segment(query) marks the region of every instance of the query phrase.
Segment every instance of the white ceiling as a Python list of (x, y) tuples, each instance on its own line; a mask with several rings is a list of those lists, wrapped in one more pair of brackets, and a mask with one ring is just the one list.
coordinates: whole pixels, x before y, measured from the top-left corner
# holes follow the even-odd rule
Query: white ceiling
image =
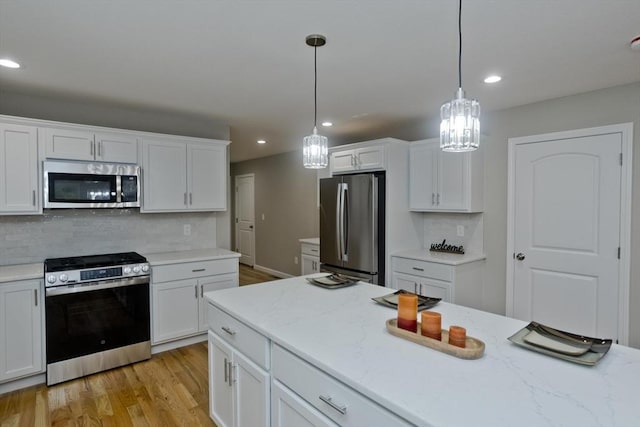
[[(23, 70), (0, 69), (0, 88), (59, 93), (201, 115), (228, 122), (231, 129), (231, 161), (239, 161), (298, 149), (313, 126), (313, 49), (305, 45), (305, 37), (316, 32), (327, 36), (327, 46), (318, 49), (318, 121), (329, 119), (336, 125), (318, 130), (332, 141), (355, 141), (373, 135), (384, 137), (403, 124), (438, 115), (441, 103), (452, 97), (457, 87), (457, 1), (453, 0), (171, 0), (0, 0), (0, 57), (8, 55), (24, 65)], [(463, 0), (463, 87), (469, 97), (477, 98), (485, 112), (616, 85), (640, 81), (640, 51), (631, 51), (629, 41), (640, 33), (640, 0)], [(490, 86), (481, 81), (490, 73), (502, 74), (503, 82)], [(425, 129), (424, 137), (437, 135), (437, 129)], [(257, 146), (256, 139), (265, 138), (269, 144)]]

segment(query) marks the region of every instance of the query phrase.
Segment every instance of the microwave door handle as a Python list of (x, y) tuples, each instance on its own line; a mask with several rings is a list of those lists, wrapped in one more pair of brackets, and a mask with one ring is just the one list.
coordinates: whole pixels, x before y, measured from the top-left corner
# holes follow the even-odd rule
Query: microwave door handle
[(122, 199), (122, 179), (121, 175), (116, 175), (116, 186), (115, 190), (116, 196), (116, 201), (117, 203), (121, 203)]

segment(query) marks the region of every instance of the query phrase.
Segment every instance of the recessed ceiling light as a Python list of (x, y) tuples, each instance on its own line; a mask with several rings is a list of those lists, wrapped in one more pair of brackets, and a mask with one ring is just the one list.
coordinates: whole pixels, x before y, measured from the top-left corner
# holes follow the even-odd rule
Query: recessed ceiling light
[(486, 77), (484, 80), (485, 83), (495, 83), (501, 81), (502, 77), (497, 75), (493, 75)]
[(16, 62), (6, 58), (2, 58), (1, 60), (0, 58), (0, 65), (9, 68), (20, 68), (20, 64), (19, 64)]
[(332, 122), (328, 121), (324, 121), (323, 123), (322, 121), (322, 126), (326, 127), (330, 127), (334, 124)]
[(258, 140), (257, 143), (260, 144), (266, 144), (266, 140)]

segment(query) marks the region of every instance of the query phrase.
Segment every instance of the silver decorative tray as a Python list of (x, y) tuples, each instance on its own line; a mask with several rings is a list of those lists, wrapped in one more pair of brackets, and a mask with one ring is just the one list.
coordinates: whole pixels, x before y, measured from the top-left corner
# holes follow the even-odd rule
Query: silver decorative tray
[(571, 362), (589, 366), (593, 366), (606, 355), (612, 344), (612, 339), (593, 338), (562, 331), (536, 322), (532, 322), (507, 339), (515, 344), (524, 348), (554, 357)]
[(329, 289), (334, 289), (346, 287), (354, 285), (358, 283), (358, 281), (353, 279), (338, 275), (339, 274), (334, 274), (322, 277), (306, 278), (307, 282), (313, 285)]
[(411, 292), (403, 290), (399, 290), (395, 292), (387, 295), (371, 299), (382, 305), (392, 308), (397, 309), (398, 301), (398, 295), (403, 294), (408, 294), (417, 295), (418, 299), (418, 311), (425, 310), (434, 306), (440, 302), (442, 298), (427, 297), (411, 293)]

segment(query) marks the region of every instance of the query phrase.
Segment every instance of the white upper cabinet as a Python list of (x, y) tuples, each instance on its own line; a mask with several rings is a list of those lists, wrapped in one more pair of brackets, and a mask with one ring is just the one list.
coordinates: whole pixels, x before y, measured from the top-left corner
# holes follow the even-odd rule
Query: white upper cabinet
[(151, 139), (142, 139), (143, 195), (142, 212), (197, 211), (219, 211), (226, 210), (227, 192), (227, 164), (226, 149), (227, 141), (187, 142), (179, 140)]
[(410, 158), (409, 201), (410, 211), (483, 212), (483, 189), (484, 185), (482, 152), (478, 151), (463, 153), (451, 153), (440, 151), (438, 139), (433, 139), (411, 143), (410, 148)]
[(352, 148), (340, 150), (339, 147), (332, 151), (330, 156), (330, 167), (332, 174), (346, 173), (362, 171), (377, 170), (381, 170), (385, 169), (385, 149), (384, 145), (378, 144), (366, 145), (356, 148)]
[(42, 213), (42, 207), (38, 194), (39, 183), (38, 168), (38, 152), (37, 127), (0, 123), (0, 214), (12, 215), (23, 214), (35, 214)]
[(53, 159), (95, 161), (119, 163), (131, 163), (136, 164), (138, 160), (137, 140), (136, 136), (123, 133), (111, 133), (95, 132), (91, 130), (56, 128), (42, 128), (42, 140), (44, 141), (46, 158)]

